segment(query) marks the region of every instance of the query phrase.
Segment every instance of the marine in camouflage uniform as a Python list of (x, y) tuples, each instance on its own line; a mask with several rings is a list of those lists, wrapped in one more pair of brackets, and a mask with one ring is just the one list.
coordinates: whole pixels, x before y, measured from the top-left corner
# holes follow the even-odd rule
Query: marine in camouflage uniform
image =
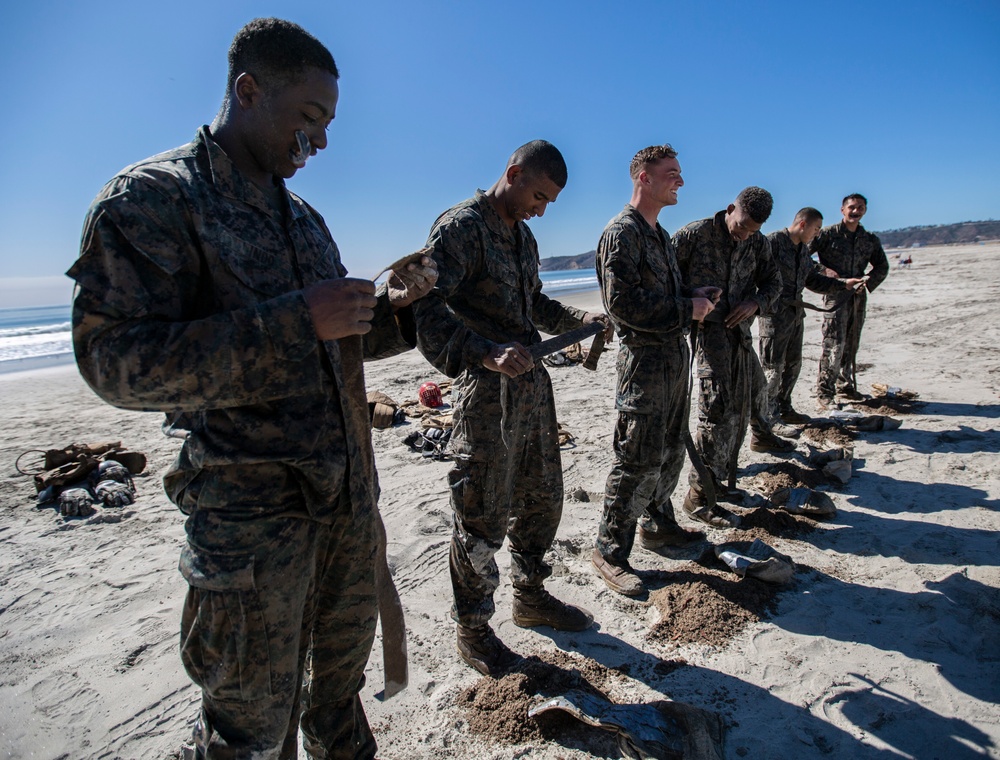
[(670, 145), (651, 146), (638, 152), (629, 166), (634, 189), (630, 203), (606, 226), (597, 248), (596, 267), (605, 309), (614, 322), (620, 339), (616, 401), (618, 413), (613, 442), (613, 465), (606, 483), (603, 513), (591, 562), (611, 590), (628, 595), (639, 595), (644, 586), (628, 562), (638, 530), (640, 543), (650, 550), (704, 539), (704, 533), (683, 530), (676, 522), (671, 500), (685, 458), (684, 437), (687, 432), (690, 373), (690, 354), (687, 339), (692, 318), (712, 310), (708, 293), (692, 293), (683, 287), (670, 237), (656, 219), (662, 207), (677, 203), (677, 191), (683, 184), (676, 152)]
[[(249, 137), (259, 156), (272, 155), (271, 162), (258, 166), (222, 148), (245, 130), (246, 122), (222, 118), (198, 131), (192, 143), (125, 168), (97, 196), (85, 222), (80, 257), (68, 273), (79, 285), (73, 307), (74, 344), (81, 375), (103, 399), (121, 408), (166, 412), (165, 430), (185, 441), (164, 479), (166, 493), (187, 517), (179, 569), (189, 585), (181, 620), (181, 657), (190, 677), (202, 690), (202, 711), (188, 755), (211, 758), (295, 758), (300, 724), (310, 757), (371, 759), (377, 749), (358, 696), (376, 627), (376, 559), (382, 530), (362, 361), (395, 354), (416, 345), (412, 311), (364, 281), (347, 280), (338, 250), (320, 214), (283, 186), (301, 165), (292, 159), (296, 126), (320, 150), (337, 100), (336, 67), (326, 48), (299, 27), (273, 19), (257, 19), (234, 39), (260, 55), (254, 69), (265, 83), (275, 75), (261, 61), (285, 42), (296, 49), (297, 79), (269, 93), (292, 100), (281, 109), (258, 105), (262, 87), (253, 75), (241, 74), (229, 97), (253, 100), (275, 130)], [(371, 333), (320, 340), (333, 324), (315, 317), (311, 292), (357, 300), (347, 319), (362, 318), (372, 303)]]
[(818, 210), (807, 206), (798, 212), (789, 228), (776, 231), (767, 236), (775, 262), (781, 275), (783, 285), (781, 295), (771, 310), (761, 315), (759, 325), (759, 353), (766, 381), (762, 401), (767, 415), (772, 418), (776, 417), (789, 424), (807, 422), (809, 418), (796, 412), (792, 405), (792, 392), (800, 372), (802, 361), (802, 347), (805, 309), (796, 303), (801, 301), (804, 288), (823, 294), (841, 294), (856, 281), (829, 277), (823, 274), (823, 268), (811, 258), (808, 247), (822, 223), (822, 216)]
[[(684, 284), (691, 289), (712, 284), (722, 288), (722, 298), (716, 309), (702, 325), (697, 342), (697, 369), (700, 392), (695, 446), (714, 479), (713, 486), (718, 493), (727, 482), (750, 418), (750, 398), (753, 373), (761, 371), (754, 349), (750, 329), (754, 314), (768, 310), (781, 293), (781, 278), (770, 252), (769, 242), (758, 230), (771, 212), (771, 195), (760, 188), (746, 188), (729, 207), (711, 217), (689, 224), (677, 231), (673, 239)], [(684, 509), (694, 516), (718, 527), (732, 527), (738, 524), (737, 518), (721, 508), (707, 503), (704, 484), (694, 467), (689, 478), (690, 487)]]
[[(436, 368), (453, 379), (454, 425), (450, 446), (455, 465), (448, 476), (455, 525), (450, 547), (450, 567), (454, 598), (452, 615), (458, 624), (458, 650), (466, 662), (485, 674), (497, 674), (516, 660), (487, 624), (495, 612), (494, 593), (500, 582), (495, 556), (506, 536), (510, 543), (512, 580), (515, 592), (514, 619), (517, 624), (547, 624), (576, 629), (589, 626), (593, 619), (576, 608), (566, 608), (544, 592), (542, 584), (552, 571), (543, 556), (550, 546), (561, 518), (563, 486), (554, 401), (549, 375), (541, 363), (533, 364), (524, 346), (540, 341), (539, 329), (558, 334), (598, 317), (554, 301), (541, 292), (537, 243), (524, 220), (543, 213), (565, 183), (565, 165), (555, 147), (537, 140), (517, 149), (499, 183), (444, 212), (434, 223), (426, 244), (439, 268), (439, 281), (428, 297), (415, 304), (419, 349)], [(539, 620), (551, 606), (552, 620)], [(527, 607), (537, 607), (540, 615), (528, 614)]]
[[(865, 287), (856, 289), (855, 296), (824, 317), (822, 327), (822, 348), (816, 389), (818, 405), (823, 409), (833, 403), (835, 391), (854, 399), (861, 397), (855, 385), (856, 359), (866, 314), (867, 292), (872, 292), (884, 281), (889, 272), (889, 263), (878, 236), (866, 230), (859, 222), (867, 210), (867, 202), (863, 195), (853, 194), (844, 198), (842, 205), (843, 218), (840, 223), (824, 228), (812, 243), (810, 252), (817, 254), (821, 265), (832, 270), (841, 278), (858, 278), (869, 276)], [(837, 295), (826, 295), (825, 306), (831, 307), (838, 303)]]

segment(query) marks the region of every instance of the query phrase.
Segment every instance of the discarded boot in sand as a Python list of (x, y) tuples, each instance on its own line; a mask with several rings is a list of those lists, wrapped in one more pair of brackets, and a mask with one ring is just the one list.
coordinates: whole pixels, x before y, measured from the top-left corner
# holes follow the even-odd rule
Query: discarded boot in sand
[(795, 566), (791, 558), (778, 552), (757, 538), (753, 543), (737, 542), (722, 544), (715, 547), (715, 555), (741, 577), (750, 576), (769, 583), (778, 584), (785, 584), (794, 576)]
[(563, 711), (584, 723), (616, 734), (619, 748), (623, 755), (634, 760), (661, 760), (667, 758), (690, 760), (722, 760), (723, 720), (718, 714), (678, 702), (661, 699), (647, 704), (615, 704), (601, 696), (574, 689), (532, 707), (528, 712), (529, 718), (553, 710)]
[(836, 507), (828, 494), (803, 487), (789, 488), (779, 488), (771, 495), (771, 503), (792, 514), (801, 515), (813, 518), (827, 518), (836, 515)]

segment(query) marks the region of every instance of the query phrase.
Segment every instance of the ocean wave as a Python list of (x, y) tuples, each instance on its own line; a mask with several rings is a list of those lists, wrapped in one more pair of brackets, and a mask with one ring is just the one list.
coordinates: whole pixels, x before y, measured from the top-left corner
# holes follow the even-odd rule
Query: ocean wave
[(21, 325), (13, 327), (0, 328), (0, 342), (12, 339), (42, 335), (65, 333), (70, 333), (72, 325), (70, 321), (44, 325)]

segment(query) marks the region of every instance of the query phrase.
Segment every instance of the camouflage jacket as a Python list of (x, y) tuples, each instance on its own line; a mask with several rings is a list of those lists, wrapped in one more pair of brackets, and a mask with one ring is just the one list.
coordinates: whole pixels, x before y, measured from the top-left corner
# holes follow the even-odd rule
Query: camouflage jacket
[(787, 229), (771, 232), (767, 237), (771, 247), (771, 252), (782, 278), (782, 289), (779, 301), (774, 307), (788, 306), (782, 302), (800, 300), (804, 287), (816, 293), (831, 293), (846, 289), (843, 279), (828, 277), (822, 273), (822, 269), (811, 257), (805, 244), (797, 244), (793, 242)]
[(866, 285), (868, 291), (874, 291), (885, 279), (889, 272), (889, 263), (878, 236), (865, 230), (860, 224), (857, 230), (852, 234), (843, 222), (823, 228), (810, 247), (810, 251), (818, 255), (820, 264), (837, 272), (839, 277), (848, 278), (857, 278), (865, 275), (870, 264), (872, 269), (867, 272), (870, 278)]
[(611, 220), (605, 228), (597, 248), (596, 269), (605, 308), (614, 321), (621, 340), (630, 345), (677, 345), (677, 338), (686, 334), (692, 319), (692, 303), (688, 291), (683, 286), (672, 242), (658, 222), (654, 230), (634, 207), (626, 205), (624, 210)]
[(541, 340), (537, 327), (554, 335), (581, 325), (586, 312), (560, 304), (541, 293), (537, 244), (527, 224), (518, 221), (512, 229), (505, 223), (481, 189), (476, 195), (444, 212), (434, 223), (426, 244), (437, 264), (439, 274), (436, 286), (428, 296), (414, 304), (418, 335), (418, 348), (434, 366), (449, 377), (456, 377), (466, 369), (482, 367), (482, 360), (495, 344), (517, 341), (526, 346)]
[(73, 312), (74, 345), (80, 371), (92, 388), (109, 403), (128, 409), (165, 412), (167, 432), (187, 436), (177, 460), (164, 477), (168, 495), (187, 513), (200, 509), (243, 510), (258, 515), (307, 512), (320, 521), (328, 516), (346, 486), (354, 510), (374, 509), (377, 492), (362, 360), (395, 354), (414, 345), (412, 314), (407, 308), (394, 315), (384, 291), (379, 298), (371, 334), (323, 342), (316, 337), (301, 289), (312, 282), (346, 275), (335, 243), (319, 213), (285, 189), (282, 212), (273, 208), (259, 188), (242, 176), (203, 126), (190, 144), (127, 167), (108, 183), (95, 200), (85, 221), (80, 257), (67, 274), (79, 284)]
[[(716, 286), (723, 289), (721, 300), (704, 325), (704, 329), (725, 329), (718, 321), (740, 302), (747, 300), (757, 303), (760, 314), (769, 311), (782, 291), (781, 276), (772, 257), (768, 240), (759, 232), (752, 234), (746, 241), (738, 242), (731, 237), (725, 223), (725, 211), (720, 211), (713, 217), (690, 223), (676, 232), (673, 239), (684, 284), (692, 290), (704, 286)], [(753, 317), (739, 323), (736, 328), (748, 341)]]

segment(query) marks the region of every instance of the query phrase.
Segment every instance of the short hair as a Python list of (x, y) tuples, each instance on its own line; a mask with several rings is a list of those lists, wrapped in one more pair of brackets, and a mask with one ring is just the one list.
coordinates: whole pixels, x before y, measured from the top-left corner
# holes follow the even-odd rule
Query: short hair
[(802, 207), (796, 214), (793, 220), (793, 224), (804, 222), (807, 224), (811, 224), (816, 221), (823, 221), (823, 214), (817, 209), (813, 207)]
[(773, 198), (767, 190), (756, 186), (751, 186), (743, 189), (736, 198), (735, 204), (747, 213), (753, 221), (759, 224), (766, 222), (770, 215), (773, 207)]
[(520, 166), (525, 172), (534, 174), (539, 173), (543, 174), (561, 188), (565, 188), (568, 178), (568, 173), (565, 161), (559, 150), (552, 144), (544, 140), (534, 140), (519, 147), (511, 156), (508, 162), (508, 167), (515, 165)]
[(332, 55), (322, 43), (297, 24), (277, 18), (256, 18), (245, 25), (235, 35), (228, 52), (229, 67), (227, 85), (227, 90), (231, 92), (237, 78), (243, 73), (249, 73), (262, 86), (294, 80), (308, 68), (313, 67), (329, 72), (339, 79), (339, 72)]
[(630, 176), (633, 181), (637, 179), (639, 175), (649, 164), (653, 164), (663, 159), (670, 159), (675, 158), (678, 154), (669, 143), (657, 146), (650, 146), (643, 149), (636, 153), (632, 159), (629, 168)]
[(859, 193), (853, 193), (844, 197), (842, 201), (842, 207), (847, 204), (849, 200), (860, 200), (867, 208), (867, 198)]

